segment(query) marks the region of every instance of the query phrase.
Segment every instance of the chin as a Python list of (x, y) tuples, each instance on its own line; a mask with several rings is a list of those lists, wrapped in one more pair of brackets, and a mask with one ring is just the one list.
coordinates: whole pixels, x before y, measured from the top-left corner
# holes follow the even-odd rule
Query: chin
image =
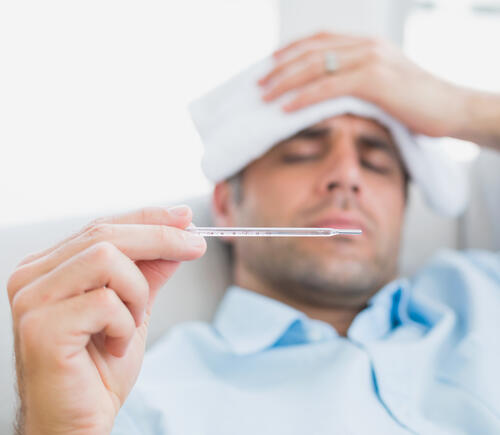
[(307, 242), (307, 250), (312, 251), (315, 255), (319, 255), (337, 258), (339, 255), (346, 256), (346, 255), (350, 258), (360, 258), (367, 255), (367, 245), (361, 240), (353, 240), (353, 236), (333, 236), (332, 238), (310, 241)]

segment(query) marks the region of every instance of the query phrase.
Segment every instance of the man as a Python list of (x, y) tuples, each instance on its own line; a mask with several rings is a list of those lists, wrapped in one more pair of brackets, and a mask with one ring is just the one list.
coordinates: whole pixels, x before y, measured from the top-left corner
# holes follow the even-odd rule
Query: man
[[(203, 239), (184, 230), (192, 220), (189, 208), (149, 209), (96, 221), (51, 249), (25, 258), (8, 282), (16, 342), (17, 371), (21, 403), (18, 432), (24, 434), (106, 434), (114, 434), (285, 433), (497, 433), (500, 429), (499, 364), (500, 257), (492, 253), (450, 253), (437, 258), (411, 280), (398, 278), (397, 258), (405, 207), (408, 158), (403, 165), (400, 146), (385, 126), (365, 117), (345, 114), (318, 120), (246, 164), (238, 174), (216, 185), (213, 198), (216, 223), (227, 226), (337, 226), (362, 228), (362, 236), (336, 236), (332, 238), (233, 239), (234, 286), (229, 289), (212, 323), (180, 325), (148, 352), (138, 383), (119, 412), (139, 374), (151, 306), (156, 292), (181, 261), (196, 259), (206, 250)], [(295, 98), (285, 109), (291, 111), (349, 94), (376, 104), (416, 132), (434, 136), (444, 135), (473, 140), (481, 145), (500, 148), (500, 98), (454, 87), (419, 70), (392, 48), (371, 40), (323, 33), (298, 41), (275, 54), (277, 65), (261, 82), (267, 102), (295, 90)], [(338, 64), (333, 75), (324, 70), (325, 53), (336, 52)]]

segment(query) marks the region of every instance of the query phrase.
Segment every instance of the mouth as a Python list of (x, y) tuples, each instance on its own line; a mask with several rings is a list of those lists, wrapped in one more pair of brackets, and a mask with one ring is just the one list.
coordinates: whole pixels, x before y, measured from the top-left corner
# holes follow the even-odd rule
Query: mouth
[[(356, 218), (338, 216), (336, 217), (326, 217), (322, 219), (316, 221), (310, 226), (324, 228), (349, 229), (362, 229), (362, 234), (366, 234), (366, 225), (360, 220)], [(358, 236), (348, 236), (351, 237), (360, 237)]]

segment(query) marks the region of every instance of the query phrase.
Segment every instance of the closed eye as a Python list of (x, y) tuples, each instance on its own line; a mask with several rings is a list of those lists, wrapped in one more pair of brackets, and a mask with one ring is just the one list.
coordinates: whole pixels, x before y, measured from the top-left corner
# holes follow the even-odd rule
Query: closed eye
[(317, 154), (303, 155), (295, 154), (297, 155), (289, 154), (289, 155), (285, 155), (282, 157), (282, 161), (286, 163), (296, 163), (312, 161), (318, 160), (321, 156)]
[(367, 160), (363, 159), (361, 162), (362, 166), (370, 170), (380, 174), (389, 174), (391, 171), (391, 169), (385, 166), (373, 164), (373, 163)]
[(367, 135), (359, 137), (357, 140), (360, 157), (360, 161), (361, 165), (371, 171), (381, 174), (390, 174), (395, 167), (399, 166), (399, 156), (394, 146), (389, 142), (375, 136)]

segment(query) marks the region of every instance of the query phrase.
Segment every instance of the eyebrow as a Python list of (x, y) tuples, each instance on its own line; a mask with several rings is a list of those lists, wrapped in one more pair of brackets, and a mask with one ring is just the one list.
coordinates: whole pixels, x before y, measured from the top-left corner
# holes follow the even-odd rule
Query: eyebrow
[(296, 139), (315, 139), (327, 137), (330, 133), (332, 129), (325, 127), (308, 127), (298, 132), (283, 141), (286, 142)]
[[(373, 134), (363, 134), (356, 138), (356, 144), (359, 146), (367, 146), (373, 149), (378, 149), (385, 152), (396, 160), (401, 162), (401, 158), (395, 145), (394, 146), (390, 140), (383, 139)], [(333, 130), (329, 127), (312, 126), (299, 131), (281, 142), (282, 143), (287, 143), (297, 139), (321, 139), (327, 137)]]

